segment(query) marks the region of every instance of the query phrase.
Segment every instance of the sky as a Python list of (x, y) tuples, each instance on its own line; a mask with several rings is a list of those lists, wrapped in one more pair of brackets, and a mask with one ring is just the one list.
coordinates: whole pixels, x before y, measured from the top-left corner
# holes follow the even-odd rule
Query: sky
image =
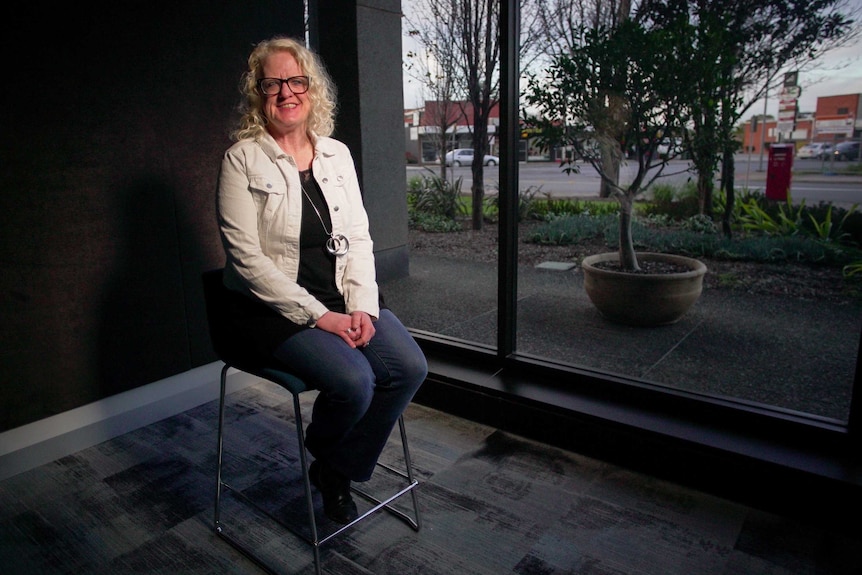
[[(831, 51), (818, 60), (816, 69), (800, 71), (798, 83), (802, 90), (798, 102), (797, 109), (801, 112), (815, 112), (817, 97), (862, 93), (862, 36), (854, 44)], [(767, 100), (767, 114), (777, 117), (778, 101), (777, 94), (772, 94)], [(759, 100), (750, 109), (750, 114), (745, 114), (746, 118), (756, 113), (763, 113), (763, 100)], [(851, 0), (849, 3), (862, 15), (862, 0)]]
[[(798, 83), (801, 88), (801, 94), (798, 100), (797, 111), (802, 112), (815, 112), (817, 97), (862, 93), (862, 34), (855, 44), (831, 51), (819, 60), (815, 69), (800, 71)], [(404, 79), (404, 97), (405, 107), (420, 107), (423, 101), (421, 90), (416, 81), (410, 79), (406, 73)], [(766, 113), (777, 118), (778, 104), (778, 94), (772, 93), (766, 98)], [(764, 102), (762, 98), (753, 103), (742, 119), (747, 119), (753, 115), (764, 113)], [(407, 60), (406, 54), (410, 50), (415, 50), (419, 47), (410, 38), (404, 37), (402, 42), (403, 60)], [(862, 0), (848, 0), (848, 8), (856, 11), (862, 19)], [(410, 14), (411, 0), (402, 0), (402, 8), (405, 13)]]

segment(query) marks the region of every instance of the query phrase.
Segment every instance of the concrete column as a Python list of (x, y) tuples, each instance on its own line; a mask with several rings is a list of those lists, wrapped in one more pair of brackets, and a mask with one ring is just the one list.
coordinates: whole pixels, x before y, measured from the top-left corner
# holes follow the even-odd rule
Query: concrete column
[(406, 183), (401, 52), (401, 6), (399, 0), (310, 0), (317, 5), (312, 8), (318, 28), (310, 34), (318, 44), (317, 49), (338, 88), (339, 111), (335, 136), (349, 146), (356, 162), (374, 240), (379, 281), (408, 276)]

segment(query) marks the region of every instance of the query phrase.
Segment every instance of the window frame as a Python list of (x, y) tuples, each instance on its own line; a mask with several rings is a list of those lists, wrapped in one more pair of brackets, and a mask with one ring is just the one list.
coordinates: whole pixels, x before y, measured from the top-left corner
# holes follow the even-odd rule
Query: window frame
[[(502, 402), (569, 412), (575, 417), (595, 418), (604, 424), (626, 426), (705, 448), (733, 452), (745, 457), (797, 466), (809, 472), (837, 476), (850, 470), (859, 472), (860, 423), (862, 367), (859, 360), (862, 349), (862, 333), (858, 349), (848, 423), (843, 425), (777, 409), (705, 396), (519, 354), (516, 349), (517, 321), (518, 223), (519, 69), (517, 40), (520, 31), (517, 1), (507, 0), (501, 3), (501, 55), (499, 211), (498, 305), (497, 346), (493, 349), (417, 330), (413, 333), (431, 359), (431, 377), (439, 383), (459, 386), (484, 399), (495, 398), (488, 408), (498, 410)], [(856, 484), (862, 486), (862, 479), (856, 479)]]

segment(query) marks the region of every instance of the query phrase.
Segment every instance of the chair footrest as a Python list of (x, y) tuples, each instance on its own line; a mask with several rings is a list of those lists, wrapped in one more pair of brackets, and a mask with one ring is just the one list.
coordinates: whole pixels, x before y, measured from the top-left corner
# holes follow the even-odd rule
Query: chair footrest
[[(266, 508), (263, 501), (258, 501), (223, 480), (222, 471), (224, 448), (226, 378), (229, 365), (225, 364), (221, 372), (218, 424), (216, 487), (214, 517), (214, 528), (218, 535), (268, 573), (276, 573), (271, 566), (261, 559), (235, 536), (228, 533), (228, 529), (222, 520), (221, 505), (222, 491), (234, 493), (237, 502), (242, 503), (253, 509), (284, 530), (293, 534), (311, 546), (314, 554), (314, 568), (316, 575), (321, 575), (320, 546), (379, 511), (384, 510), (405, 523), (415, 531), (420, 529), (421, 521), (416, 488), (419, 484), (413, 474), (403, 416), (397, 418), (404, 458), (404, 470), (379, 462), (377, 466), (394, 475), (395, 480), (383, 479), (386, 474), (378, 476), (383, 480), (382, 486), (373, 483), (360, 488), (354, 485), (352, 491), (372, 506), (354, 520), (321, 537), (316, 516), (320, 509), (316, 509), (309, 475), (301, 408), (297, 387), (288, 388), (293, 398), (299, 465), (302, 472), (302, 498), (307, 516), (307, 527), (300, 527), (302, 522), (288, 523), (278, 513)], [(411, 496), (414, 517), (395, 507), (393, 503), (408, 492)], [(261, 374), (274, 383), (280, 382), (269, 374)], [(392, 494), (381, 499), (374, 494)]]

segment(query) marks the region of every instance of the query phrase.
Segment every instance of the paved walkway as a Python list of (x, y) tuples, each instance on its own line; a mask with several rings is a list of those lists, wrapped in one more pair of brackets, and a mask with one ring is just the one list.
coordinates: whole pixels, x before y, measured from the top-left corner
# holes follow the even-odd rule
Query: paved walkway
[[(811, 414), (844, 422), (847, 418), (862, 326), (862, 304), (845, 304), (748, 294), (742, 291), (707, 289), (690, 312), (676, 324), (657, 328), (634, 328), (611, 323), (602, 318), (586, 297), (580, 268), (559, 271), (523, 266), (518, 271), (517, 351), (585, 368), (632, 377), (698, 393), (725, 396)], [(409, 277), (382, 285), (387, 302), (407, 326), (494, 347), (496, 334), (496, 266), (447, 258), (412, 255)]]

